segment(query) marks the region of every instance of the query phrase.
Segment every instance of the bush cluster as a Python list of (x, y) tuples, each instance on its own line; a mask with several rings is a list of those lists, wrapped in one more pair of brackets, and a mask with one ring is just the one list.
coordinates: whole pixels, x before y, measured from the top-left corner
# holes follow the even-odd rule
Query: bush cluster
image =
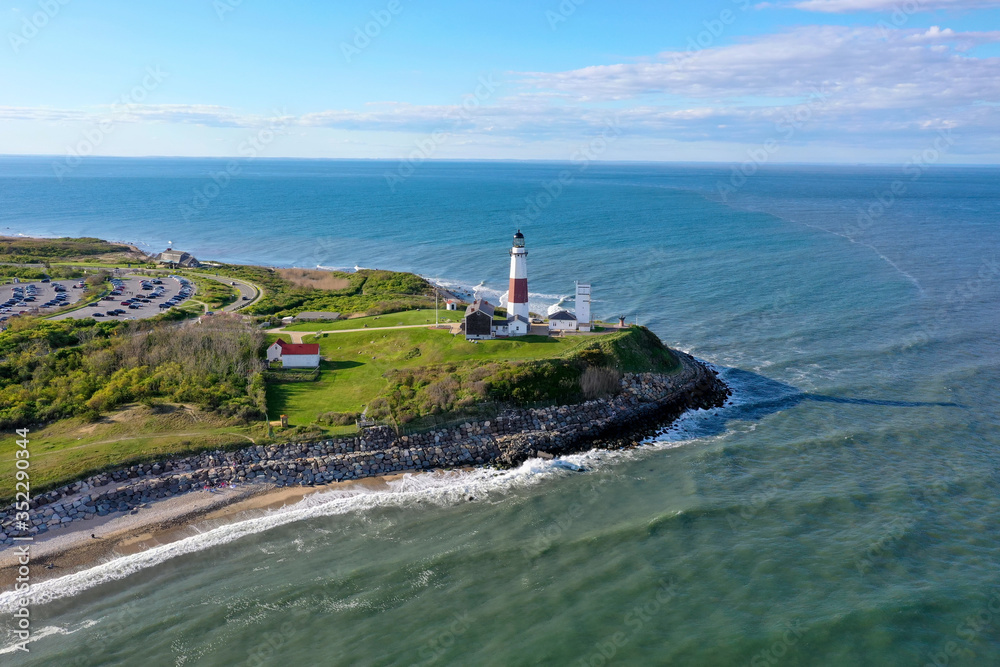
[(430, 307), (433, 303), (433, 291), (429, 283), (414, 274), (398, 272), (373, 270), (363, 270), (353, 273), (332, 273), (347, 280), (349, 286), (338, 290), (319, 289), (297, 285), (281, 276), (277, 271), (265, 267), (228, 265), (220, 268), (218, 272), (259, 284), (264, 289), (264, 296), (246, 311), (256, 315), (280, 317), (303, 311), (332, 311), (344, 314), (363, 313), (374, 315)]
[(55, 419), (76, 416), (92, 419), (127, 403), (156, 398), (192, 404), (246, 420), (262, 417), (265, 401), (261, 354), (265, 340), (261, 331), (232, 318), (213, 318), (195, 326), (177, 327), (167, 322), (99, 322), (89, 319), (53, 321), (17, 318), (8, 330), (0, 334), (0, 428), (12, 428)]
[(677, 368), (679, 362), (654, 334), (643, 328), (634, 327), (625, 331), (594, 338), (564, 358), (521, 362), (494, 362), (457, 365), (450, 364), (393, 370), (386, 374), (387, 389), (369, 404), (368, 415), (375, 419), (405, 423), (431, 416), (474, 413), (482, 406), (488, 410), (500, 405), (526, 405), (542, 403), (570, 403), (617, 394), (623, 372), (671, 372)]

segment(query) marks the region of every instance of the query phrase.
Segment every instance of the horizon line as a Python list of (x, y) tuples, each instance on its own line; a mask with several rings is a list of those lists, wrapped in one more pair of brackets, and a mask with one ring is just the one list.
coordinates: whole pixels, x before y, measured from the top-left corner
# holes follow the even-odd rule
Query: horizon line
[[(241, 162), (317, 161), (406, 162), (405, 158), (272, 156), (262, 157), (172, 155), (91, 155), (79, 157), (80, 161), (99, 160), (231, 160)], [(490, 163), (494, 162), (511, 163), (531, 162), (535, 163), (576, 164), (573, 160), (550, 158), (426, 158), (420, 163)], [(594, 159), (589, 162), (612, 165), (723, 165), (728, 166), (741, 164), (746, 161), (690, 160), (610, 160)], [(755, 168), (765, 168), (771, 166), (825, 166), (838, 167), (897, 166), (903, 163), (898, 161), (876, 162), (846, 162), (769, 161), (765, 163), (757, 164)], [(964, 167), (995, 168), (1000, 167), (1000, 162), (944, 162), (925, 166), (929, 168), (954, 167)], [(64, 158), (66, 153), (0, 153), (0, 159), (13, 158)]]

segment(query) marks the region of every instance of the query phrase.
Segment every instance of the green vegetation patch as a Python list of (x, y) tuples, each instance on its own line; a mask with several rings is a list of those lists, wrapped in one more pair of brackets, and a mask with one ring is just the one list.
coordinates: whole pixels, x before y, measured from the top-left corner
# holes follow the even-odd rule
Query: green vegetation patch
[(104, 413), (134, 401), (164, 399), (188, 403), (246, 420), (262, 416), (264, 397), (262, 352), (264, 337), (259, 330), (231, 318), (211, 318), (198, 325), (178, 327), (164, 321), (100, 322), (87, 318), (52, 321), (17, 317), (8, 329), (0, 334), (0, 430), (74, 416), (95, 421)]
[[(246, 426), (236, 419), (187, 405), (155, 401), (148, 405), (140, 404), (125, 406), (94, 421), (78, 418), (64, 419), (42, 428), (33, 427), (29, 434), (31, 458), (31, 487), (37, 493), (106, 470), (159, 459), (172, 455), (184, 455), (215, 448), (246, 446), (267, 435), (262, 421)], [(0, 439), (0, 479), (8, 481), (0, 486), (0, 503), (13, 497), (16, 438), (8, 434)]]
[(439, 415), (474, 414), (478, 406), (488, 413), (496, 412), (497, 405), (567, 404), (618, 393), (622, 372), (651, 372), (670, 373), (679, 369), (679, 363), (674, 354), (645, 328), (634, 327), (623, 331), (599, 336), (578, 337), (579, 344), (555, 358), (520, 361), (505, 360), (484, 362), (473, 360), (464, 364), (448, 364), (393, 370), (387, 373), (388, 387), (369, 405), (369, 417), (403, 424)]
[(318, 381), (267, 385), (268, 410), (272, 420), (285, 413), (294, 426), (323, 422), (318, 417), (325, 413), (356, 413), (368, 406), (368, 416), (399, 424), (429, 424), (475, 412), (479, 404), (490, 403), (489, 409), (511, 404), (568, 403), (616, 392), (622, 372), (674, 372), (680, 368), (676, 357), (647, 329), (635, 327), (598, 336), (534, 336), (473, 342), (441, 330), (414, 329), (337, 333), (305, 338), (320, 342), (323, 360)]
[(112, 254), (130, 257), (136, 253), (127, 245), (110, 243), (100, 239), (90, 237), (45, 239), (14, 237), (0, 237), (0, 262), (33, 263), (41, 263), (51, 260), (60, 260), (93, 258)]
[(194, 282), (197, 288), (196, 298), (206, 304), (211, 310), (219, 310), (237, 300), (239, 292), (234, 286), (203, 276), (191, 271), (179, 272), (180, 274)]
[[(281, 270), (253, 266), (223, 265), (216, 270), (221, 274), (243, 279), (261, 286), (264, 292), (263, 297), (246, 309), (248, 313), (281, 317), (303, 311), (332, 311), (344, 314), (365, 313), (370, 315), (433, 307), (433, 288), (427, 281), (411, 273), (374, 270), (361, 270), (354, 273), (324, 272), (325, 281), (293, 281), (283, 275)], [(329, 284), (330, 279), (346, 285), (339, 289), (322, 289), (310, 285), (314, 284)], [(288, 271), (287, 274), (294, 277), (295, 273)]]

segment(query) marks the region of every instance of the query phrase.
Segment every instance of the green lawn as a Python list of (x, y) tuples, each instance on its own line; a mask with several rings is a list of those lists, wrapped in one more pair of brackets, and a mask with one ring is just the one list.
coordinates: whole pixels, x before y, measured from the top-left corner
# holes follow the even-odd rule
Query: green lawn
[(321, 412), (361, 412), (364, 406), (384, 388), (386, 381), (383, 376), (388, 370), (433, 364), (499, 360), (516, 361), (556, 357), (590, 341), (587, 337), (550, 338), (546, 336), (529, 336), (513, 339), (470, 342), (445, 330), (419, 329), (394, 330), (305, 336), (305, 342), (320, 342), (323, 361), (320, 381), (267, 385), (268, 412), (273, 420), (279, 414), (288, 414), (291, 425), (302, 426), (312, 423)]
[[(76, 418), (60, 420), (44, 428), (29, 431), (30, 479), (33, 492), (50, 487), (111, 466), (118, 467), (167, 455), (184, 454), (235, 444), (249, 445), (265, 436), (264, 424), (236, 425), (214, 414), (181, 406), (174, 406), (169, 413), (155, 414), (148, 407), (137, 405), (107, 416), (96, 423), (89, 423)], [(0, 500), (7, 500), (13, 495), (15, 436), (5, 432), (0, 438), (0, 478), (8, 482), (0, 485)]]
[[(285, 331), (326, 331), (343, 330), (368, 327), (382, 327), (423, 324), (435, 324), (435, 313), (433, 309), (421, 309), (383, 315), (340, 320), (333, 322), (323, 322), (295, 324), (285, 327)], [(456, 322), (461, 321), (465, 311), (447, 311), (442, 307), (438, 312), (438, 321), (442, 323)]]

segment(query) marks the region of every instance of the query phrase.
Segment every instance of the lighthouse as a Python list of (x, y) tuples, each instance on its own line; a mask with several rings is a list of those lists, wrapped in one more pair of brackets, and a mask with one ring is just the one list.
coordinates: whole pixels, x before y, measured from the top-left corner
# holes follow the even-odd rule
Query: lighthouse
[(526, 260), (527, 252), (523, 235), (519, 229), (514, 236), (510, 254), (511, 258), (508, 300), (508, 313), (510, 319), (521, 317), (527, 324), (529, 317)]

